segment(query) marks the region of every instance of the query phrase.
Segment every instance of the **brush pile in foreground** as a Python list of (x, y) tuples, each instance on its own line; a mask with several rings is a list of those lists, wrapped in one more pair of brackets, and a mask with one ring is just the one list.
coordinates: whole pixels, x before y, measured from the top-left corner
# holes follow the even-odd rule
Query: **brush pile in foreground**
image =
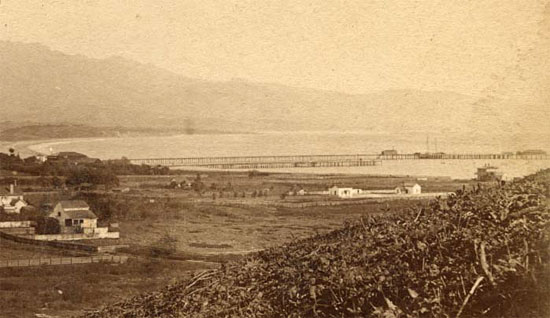
[[(134, 298), (87, 314), (87, 318), (106, 317), (393, 317), (458, 317), (514, 315), (514, 306), (525, 309), (523, 302), (532, 300), (533, 292), (547, 289), (535, 274), (549, 262), (549, 237), (550, 213), (547, 206), (550, 183), (550, 169), (506, 185), (459, 191), (445, 200), (435, 200), (427, 208), (385, 216), (364, 218), (339, 230), (257, 253), (239, 262), (227, 264), (218, 270), (203, 272), (191, 280), (178, 283), (155, 293)], [(539, 315), (546, 309), (539, 307), (530, 312), (523, 312), (522, 316)]]

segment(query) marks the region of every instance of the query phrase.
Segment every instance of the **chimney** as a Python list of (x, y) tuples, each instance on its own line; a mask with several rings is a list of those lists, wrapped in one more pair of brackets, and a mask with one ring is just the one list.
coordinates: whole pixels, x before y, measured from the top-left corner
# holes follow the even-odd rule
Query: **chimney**
[(14, 184), (10, 184), (10, 194), (12, 194), (13, 195), (15, 191), (14, 190)]

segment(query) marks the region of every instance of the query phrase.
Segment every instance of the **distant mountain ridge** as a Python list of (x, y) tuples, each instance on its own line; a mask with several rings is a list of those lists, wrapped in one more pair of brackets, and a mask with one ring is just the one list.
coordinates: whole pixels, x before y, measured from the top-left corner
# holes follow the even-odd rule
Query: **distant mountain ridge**
[(363, 95), (355, 95), (311, 89), (289, 87), (276, 84), (259, 84), (238, 80), (223, 82), (210, 82), (185, 77), (151, 65), (142, 64), (119, 57), (95, 59), (53, 51), (42, 45), (0, 41), (0, 103), (4, 119), (12, 121), (22, 120), (51, 124), (64, 123), (114, 127), (168, 129), (187, 131), (193, 129), (224, 131), (251, 131), (356, 130), (397, 133), (452, 132), (475, 131), (481, 128), (494, 129), (492, 121), (482, 122), (473, 104), (476, 98), (451, 92), (433, 92), (406, 90), (395, 90)]

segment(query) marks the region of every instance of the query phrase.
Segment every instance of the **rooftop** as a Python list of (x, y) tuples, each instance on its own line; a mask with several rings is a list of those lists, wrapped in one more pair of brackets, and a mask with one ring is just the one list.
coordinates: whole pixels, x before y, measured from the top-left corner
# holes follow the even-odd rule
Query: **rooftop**
[(97, 219), (97, 217), (92, 211), (88, 210), (72, 210), (70, 211), (65, 211), (65, 214), (71, 218), (74, 219)]
[(78, 157), (82, 158), (87, 157), (86, 155), (76, 152), (69, 151), (67, 152), (59, 152), (57, 155), (57, 156), (62, 157)]
[(58, 205), (59, 204), (61, 205), (62, 210), (70, 209), (89, 210), (90, 208), (88, 204), (85, 201), (81, 200), (69, 200), (65, 201), (59, 201)]

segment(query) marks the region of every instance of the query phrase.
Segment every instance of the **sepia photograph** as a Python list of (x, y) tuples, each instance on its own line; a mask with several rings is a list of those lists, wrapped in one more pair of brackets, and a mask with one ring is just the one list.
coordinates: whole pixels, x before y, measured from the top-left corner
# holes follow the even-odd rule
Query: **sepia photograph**
[(0, 318), (546, 318), (550, 317), (550, 0), (130, 0), (0, 0)]

